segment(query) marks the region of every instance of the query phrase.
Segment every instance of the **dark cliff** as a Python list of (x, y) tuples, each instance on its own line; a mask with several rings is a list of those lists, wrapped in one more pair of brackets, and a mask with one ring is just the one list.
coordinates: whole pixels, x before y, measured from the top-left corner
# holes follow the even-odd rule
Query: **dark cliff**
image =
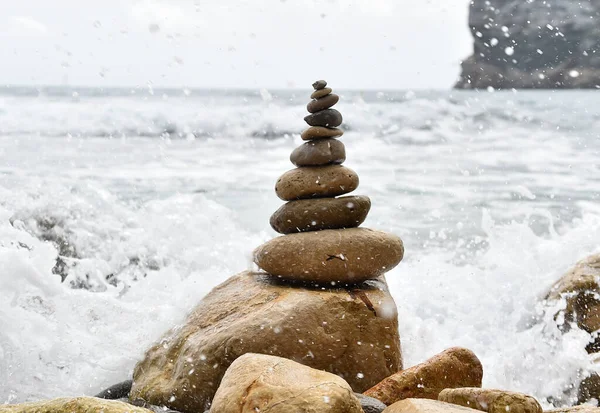
[(600, 88), (600, 0), (471, 0), (469, 24), (474, 40), (474, 52), (462, 64), (462, 72), (455, 87), (460, 89), (497, 88)]

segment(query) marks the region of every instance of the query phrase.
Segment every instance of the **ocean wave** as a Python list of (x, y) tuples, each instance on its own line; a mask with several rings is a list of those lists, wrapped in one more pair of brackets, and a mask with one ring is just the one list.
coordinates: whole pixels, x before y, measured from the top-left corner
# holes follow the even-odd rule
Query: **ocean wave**
[[(296, 92), (262, 95), (258, 92), (248, 92), (242, 95), (226, 91), (211, 93), (203, 91), (194, 94), (162, 95), (127, 94), (121, 89), (109, 92), (92, 89), (76, 98), (66, 96), (65, 89), (57, 89), (54, 93), (35, 95), (28, 89), (22, 92), (0, 94), (0, 136), (23, 137), (27, 136), (128, 138), (133, 137), (174, 139), (237, 138), (253, 138), (276, 139), (298, 134), (307, 126), (301, 121), (306, 112), (304, 106), (308, 99)], [(566, 116), (559, 102), (548, 99), (534, 99), (526, 93), (513, 94), (509, 92), (479, 95), (454, 92), (433, 98), (423, 91), (422, 95), (394, 92), (364, 94), (356, 92), (341, 93), (342, 97), (339, 107), (345, 118), (342, 129), (361, 133), (368, 137), (382, 137), (401, 140), (407, 144), (422, 144), (419, 135), (446, 135), (450, 131), (460, 135), (466, 130), (478, 135), (488, 130), (517, 125), (525, 130), (533, 129), (550, 131), (560, 127), (568, 131), (592, 134), (600, 124), (600, 118), (589, 115), (588, 97), (584, 94), (573, 103), (572, 111)], [(417, 138), (405, 138), (413, 134)]]

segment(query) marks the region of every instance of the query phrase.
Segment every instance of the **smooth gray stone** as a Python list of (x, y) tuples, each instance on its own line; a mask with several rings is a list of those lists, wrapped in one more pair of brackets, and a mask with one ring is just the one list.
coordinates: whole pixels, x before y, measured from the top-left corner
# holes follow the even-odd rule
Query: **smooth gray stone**
[(327, 82), (324, 80), (316, 80), (312, 85), (315, 90), (319, 90), (324, 88), (327, 86)]
[(320, 126), (332, 128), (339, 126), (342, 122), (343, 119), (341, 113), (335, 109), (327, 109), (312, 114), (305, 117), (304, 120), (311, 126)]
[(353, 393), (359, 400), (364, 413), (381, 413), (388, 407), (384, 403), (379, 400), (375, 398), (364, 395), (360, 393)]
[(128, 397), (132, 386), (132, 380), (128, 380), (116, 384), (102, 391), (93, 397), (112, 400)]

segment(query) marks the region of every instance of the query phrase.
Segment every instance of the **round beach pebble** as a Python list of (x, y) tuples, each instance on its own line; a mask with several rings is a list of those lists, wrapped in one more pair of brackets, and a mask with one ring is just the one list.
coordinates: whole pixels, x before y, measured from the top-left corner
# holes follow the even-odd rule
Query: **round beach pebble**
[(335, 105), (339, 100), (339, 96), (335, 94), (330, 94), (322, 98), (310, 101), (307, 105), (307, 112), (314, 113), (322, 110), (327, 109)]
[(332, 137), (339, 137), (343, 135), (343, 130), (336, 128), (329, 128), (318, 126), (312, 126), (302, 132), (301, 137), (304, 140), (308, 140), (325, 138)]
[(318, 99), (323, 97), (331, 93), (333, 89), (329, 88), (322, 88), (324, 89), (317, 90), (312, 93), (310, 97), (312, 99)]
[(542, 413), (543, 409), (537, 400), (531, 396), (521, 393), (503, 390), (493, 389), (484, 389), (476, 387), (466, 387), (464, 388), (447, 388), (439, 393), (438, 400), (490, 413), (503, 413), (507, 412), (514, 413)]
[(297, 166), (318, 166), (332, 164), (340, 164), (344, 162), (346, 158), (344, 145), (341, 141), (334, 139), (329, 138), (325, 139), (322, 139), (310, 141), (303, 144), (296, 148), (290, 155), (290, 161)]
[(403, 258), (404, 248), (401, 239), (395, 235), (363, 228), (352, 228), (348, 229), (337, 229), (291, 234), (278, 237), (258, 247), (254, 253), (254, 262), (266, 272), (284, 279), (328, 283), (357, 283), (379, 276), (395, 267)]
[(310, 126), (316, 126), (329, 127), (331, 128), (339, 126), (342, 122), (343, 119), (341, 113), (335, 109), (327, 109), (306, 116), (304, 119)]
[(283, 200), (288, 201), (300, 199), (327, 197), (333, 197), (354, 191), (358, 187), (359, 181), (358, 175), (352, 170), (340, 165), (327, 165), (329, 166), (309, 167), (302, 167), (291, 170), (283, 174), (276, 183), (275, 190), (278, 197)]
[(371, 206), (370, 198), (366, 196), (345, 196), (347, 197), (309, 199), (290, 201), (282, 206), (271, 216), (270, 223), (273, 229), (278, 232), (284, 234), (330, 229), (351, 228), (358, 227), (366, 218)]
[(312, 85), (315, 90), (320, 90), (326, 87), (327, 86), (327, 82), (324, 80), (316, 80)]

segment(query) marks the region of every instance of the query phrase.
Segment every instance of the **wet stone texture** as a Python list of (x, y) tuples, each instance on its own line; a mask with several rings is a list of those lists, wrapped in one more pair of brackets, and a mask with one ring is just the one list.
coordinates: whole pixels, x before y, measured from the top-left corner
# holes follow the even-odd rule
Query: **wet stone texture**
[(343, 143), (336, 139), (319, 139), (307, 142), (295, 149), (290, 156), (290, 161), (297, 166), (319, 166), (331, 164), (341, 164), (346, 160), (345, 147)]
[(414, 398), (410, 398), (395, 403), (384, 410), (384, 413), (477, 413), (477, 410), (447, 403), (435, 400)]
[(0, 405), (0, 413), (153, 413), (151, 410), (118, 401), (91, 397), (79, 397), (75, 398), (62, 398), (29, 403), (10, 405)]
[(330, 166), (296, 168), (285, 173), (280, 177), (276, 184), (275, 191), (279, 198), (286, 201), (298, 199), (302, 199), (324, 197), (332, 197), (352, 192), (358, 187), (359, 183), (358, 175), (352, 170), (340, 165), (328, 165)]
[(492, 389), (470, 388), (457, 388), (455, 389), (446, 389), (441, 392), (438, 399), (442, 401), (467, 407), (491, 413), (504, 413), (508, 412), (515, 413), (542, 413), (542, 409), (537, 400), (530, 396), (521, 393)]
[(389, 405), (401, 400), (409, 398), (438, 399), (440, 391), (448, 388), (467, 387), (481, 387), (483, 372), (482, 364), (473, 352), (465, 348), (455, 347), (446, 350), (422, 363), (392, 375), (364, 393), (369, 396), (374, 397)]
[(291, 234), (275, 238), (257, 248), (254, 254), (254, 261), (261, 268), (270, 274), (275, 275), (283, 279), (316, 282), (328, 285), (335, 283), (358, 283), (381, 275), (395, 267), (403, 259), (404, 247), (400, 238), (392, 234), (363, 228), (346, 228), (348, 229), (328, 230)]
[(600, 48), (600, 26), (597, 21), (600, 10), (600, 2), (593, 0), (572, 1), (562, 0), (529, 1), (515, 0), (473, 0), (470, 7), (469, 21), (474, 45), (474, 53), (462, 62), (462, 73), (455, 87), (463, 89), (510, 88), (597, 88), (600, 83), (600, 59), (597, 52)]
[(213, 400), (210, 413), (254, 413), (258, 412), (281, 413), (299, 413), (310, 412), (333, 413), (363, 413), (359, 402), (349, 385), (337, 375), (314, 369), (284, 358), (260, 354), (245, 354), (234, 361), (225, 374)]
[(171, 330), (149, 350), (134, 370), (134, 381), (130, 399), (143, 399), (154, 405), (164, 406), (186, 413), (202, 412), (210, 407), (210, 403), (225, 372), (234, 360), (246, 353), (258, 353), (284, 357), (302, 364), (338, 375), (349, 383), (354, 391), (362, 392), (402, 368), (396, 306), (383, 279), (374, 280), (348, 288), (327, 288), (279, 282), (270, 275), (245, 272), (231, 278), (210, 292), (191, 313), (183, 324)]
[(290, 201), (278, 209), (271, 217), (270, 224), (275, 231), (284, 234), (330, 229), (334, 229), (358, 227), (366, 218), (371, 206), (370, 198), (363, 196), (346, 196), (337, 198), (324, 198)]

